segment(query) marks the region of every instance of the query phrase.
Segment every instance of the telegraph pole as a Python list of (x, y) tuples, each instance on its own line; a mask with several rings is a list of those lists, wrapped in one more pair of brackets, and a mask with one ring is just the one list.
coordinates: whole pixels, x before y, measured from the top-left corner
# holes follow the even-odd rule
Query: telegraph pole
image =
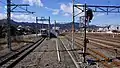
[(11, 45), (11, 30), (10, 32), (11, 28), (11, 24), (10, 26), (11, 19), (10, 21), (11, 17), (11, 0), (7, 0), (7, 28), (8, 26), (7, 31), (7, 39), (8, 43), (7, 41), (8, 47), (10, 50), (11, 51), (12, 50)]
[(72, 49), (74, 49), (74, 30), (75, 32), (74, 25), (74, 19), (75, 21), (74, 14), (74, 0), (72, 0), (72, 4), (73, 2), (72, 6), (73, 10), (72, 15), (73, 13), (72, 18)]

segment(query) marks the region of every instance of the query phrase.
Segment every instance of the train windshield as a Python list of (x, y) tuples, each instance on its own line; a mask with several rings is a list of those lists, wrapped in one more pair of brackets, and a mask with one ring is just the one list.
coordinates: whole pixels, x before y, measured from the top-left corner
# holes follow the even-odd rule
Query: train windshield
[(45, 29), (41, 29), (41, 33), (43, 34), (47, 33), (47, 30)]

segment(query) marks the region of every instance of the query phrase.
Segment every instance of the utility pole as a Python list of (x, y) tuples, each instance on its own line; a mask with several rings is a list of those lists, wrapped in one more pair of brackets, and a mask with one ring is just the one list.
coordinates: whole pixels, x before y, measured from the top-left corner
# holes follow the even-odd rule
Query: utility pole
[(74, 19), (75, 21), (74, 14), (74, 0), (72, 0), (72, 6), (73, 10), (72, 15), (73, 13), (72, 18), (72, 49), (74, 49), (74, 30), (75, 32), (74, 25)]
[(50, 40), (50, 16), (48, 20), (49, 20), (48, 28), (49, 30), (48, 32), (49, 34), (49, 38)]
[(8, 47), (10, 50), (11, 51), (12, 51), (11, 44), (11, 34), (10, 36), (11, 32), (10, 29), (11, 31), (11, 23), (10, 25), (11, 19), (10, 21), (11, 17), (11, 0), (7, 0), (7, 28), (8, 26), (7, 33), (7, 39), (8, 43), (7, 41)]
[(54, 22), (54, 30), (56, 30), (56, 19)]
[[(11, 45), (11, 12), (25, 12), (23, 11), (13, 11), (14, 9), (20, 6), (30, 6), (27, 4), (11, 4), (11, 0), (7, 0), (7, 41), (8, 49), (11, 51), (13, 51)], [(22, 8), (23, 9), (29, 13), (33, 13), (32, 14), (35, 12), (31, 12), (26, 9)], [(11, 9), (11, 6), (15, 6), (15, 7)]]
[(54, 31), (57, 38), (58, 35), (56, 27), (56, 19), (54, 25)]
[(84, 11), (85, 15), (85, 19), (84, 32), (84, 51), (83, 55), (84, 59), (84, 64), (86, 61), (86, 57), (85, 59), (86, 53), (86, 49), (87, 45), (86, 40), (86, 25), (87, 21), (86, 16), (87, 18), (86, 13), (86, 2), (85, 4)]
[(36, 17), (36, 27), (35, 25), (36, 31), (36, 37), (38, 37), (38, 27), (37, 29), (38, 25), (37, 27), (38, 21), (38, 17)]

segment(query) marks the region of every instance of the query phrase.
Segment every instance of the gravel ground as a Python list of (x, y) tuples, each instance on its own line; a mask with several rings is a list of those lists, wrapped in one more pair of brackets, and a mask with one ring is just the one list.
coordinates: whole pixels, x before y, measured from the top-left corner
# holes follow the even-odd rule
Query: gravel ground
[[(39, 38), (36, 38), (34, 37), (34, 38), (31, 38), (28, 40), (30, 43), (26, 43), (26, 42), (12, 43), (12, 49), (16, 51), (11, 51), (8, 48), (5, 48), (3, 50), (0, 50), (0, 63), (2, 60), (6, 59), (7, 57), (12, 56), (13, 54), (17, 53), (18, 51), (21, 50), (22, 48), (27, 47), (29, 45), (33, 44), (33, 42), (37, 41)], [(31, 43), (32, 42), (32, 43)]]
[(64, 51), (65, 49), (59, 40), (57, 41), (60, 53), (60, 57), (61, 61), (59, 63), (58, 59), (56, 47), (56, 38), (51, 38), (53, 39), (47, 40), (45, 41), (32, 52), (20, 62), (13, 68), (75, 68), (75, 66), (73, 62), (70, 57), (66, 51)]
[[(115, 58), (115, 50), (109, 48), (104, 48), (103, 46), (100, 46), (104, 44), (104, 46), (108, 46), (103, 43), (101, 43), (100, 41), (98, 45), (97, 42), (93, 43), (90, 41), (90, 43), (87, 44), (87, 48), (90, 48), (92, 49), (95, 50), (105, 55), (106, 57), (109, 57), (111, 59), (113, 58), (114, 59)], [(107, 36), (107, 35), (105, 35), (104, 34), (99, 36), (99, 33), (97, 37), (97, 34), (94, 34), (94, 35), (92, 34), (90, 36), (93, 36), (91, 38), (98, 37), (98, 41), (99, 41), (99, 37), (103, 41), (111, 44), (117, 43), (115, 42), (117, 38), (117, 41), (118, 41), (119, 37), (115, 37), (115, 38), (109, 37), (109, 35)], [(116, 68), (119, 68), (120, 67), (114, 66), (113, 64), (111, 64), (111, 62), (108, 62), (108, 64), (110, 64), (114, 66), (114, 68), (116, 67)], [(85, 57), (89, 59), (95, 59), (90, 57), (89, 55)], [(104, 66), (99, 63), (98, 63), (101, 68), (104, 68)], [(78, 34), (76, 34), (76, 37), (79, 37), (80, 38), (81, 36), (78, 36)], [(116, 44), (115, 48), (117, 46), (119, 46), (119, 43), (118, 44)], [(83, 43), (83, 41), (82, 40), (79, 40), (79, 41), (82, 41), (81, 43)], [(120, 55), (119, 53), (117, 55), (119, 57)], [(119, 62), (119, 60), (117, 60), (117, 62)], [(105, 40), (107, 39), (107, 41), (104, 41)], [(108, 40), (109, 42), (107, 42)], [(118, 50), (119, 48), (117, 48)], [(112, 43), (111, 40), (112, 40)], [(102, 39), (101, 38), (102, 38)], [(114, 42), (113, 41), (114, 41)], [(114, 46), (113, 47), (114, 47)], [(88, 51), (89, 52), (89, 51)], [(97, 56), (97, 55), (96, 55)], [(116, 61), (116, 60), (115, 60)]]
[[(76, 62), (80, 62), (78, 63), (80, 68), (85, 68), (83, 67), (90, 68), (97, 68), (96, 66), (98, 65), (91, 65), (87, 63), (83, 63), (84, 60), (82, 59), (84, 59), (82, 54), (79, 54), (83, 52), (80, 48), (79, 50), (75, 51), (70, 51), (72, 55), (76, 61)], [(87, 57), (86, 55), (86, 60), (89, 59), (93, 59), (94, 60), (94, 58), (92, 58), (92, 57), (88, 55)], [(74, 49), (78, 49), (79, 47), (78, 46), (80, 45), (75, 44), (77, 45), (74, 44)], [(103, 68), (104, 67), (99, 64), (101, 66), (98, 68)], [(68, 48), (71, 48), (69, 45)], [(64, 42), (68, 42), (66, 41), (64, 40)], [(81, 41), (81, 43), (82, 43), (82, 42)], [(67, 44), (66, 43), (66, 45), (67, 45)]]

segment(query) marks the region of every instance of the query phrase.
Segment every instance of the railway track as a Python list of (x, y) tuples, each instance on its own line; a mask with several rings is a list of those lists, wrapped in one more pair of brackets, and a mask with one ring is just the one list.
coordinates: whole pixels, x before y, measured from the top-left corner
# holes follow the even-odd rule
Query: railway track
[(104, 40), (97, 39), (88, 37), (88, 39), (94, 41), (105, 44), (111, 46), (113, 46), (117, 48), (120, 48), (120, 43), (113, 42)]
[(22, 50), (7, 58), (0, 62), (0, 68), (12, 68), (13, 67), (23, 59), (37, 47), (43, 42), (45, 38), (40, 38), (39, 40), (27, 47), (22, 49)]
[[(109, 38), (113, 38), (115, 40), (120, 40), (120, 34), (113, 34), (101, 33), (89, 33), (88, 31), (87, 36), (90, 36), (98, 37)], [(84, 33), (75, 33), (75, 34), (80, 36), (80, 35)], [(67, 33), (66, 32), (66, 34), (67, 34)]]
[[(90, 43), (92, 43), (94, 46), (99, 45), (99, 46), (97, 46), (98, 48), (106, 49), (112, 52), (115, 52), (115, 49), (117, 49), (118, 53), (120, 52), (120, 41), (116, 40), (115, 38), (109, 38), (109, 37), (108, 38), (105, 38), (105, 37), (101, 37), (101, 33), (100, 36), (98, 35), (98, 37), (96, 37), (96, 35), (95, 36), (93, 36), (94, 34), (93, 35), (87, 35), (88, 40), (89, 39)], [(81, 36), (77, 34), (74, 35), (77, 37), (77, 39), (79, 39), (79, 40), (83, 41), (83, 38), (79, 38)], [(95, 44), (97, 44), (95, 45)], [(100, 46), (101, 46), (101, 47)]]
[[(102, 61), (101, 62), (103, 65), (109, 68), (111, 67), (107, 64), (107, 63), (100, 60), (102, 59), (100, 58), (95, 55), (90, 53), (92, 51), (92, 52), (96, 53), (96, 52), (92, 50), (90, 49), (91, 50), (87, 49), (90, 51), (89, 53), (89, 57), (90, 56), (96, 59), (96, 61)], [(83, 47), (83, 44), (82, 44), (75, 40), (75, 45), (77, 45), (82, 51)], [(71, 42), (70, 38), (66, 37), (67, 40)], [(80, 54), (81, 54), (81, 53), (80, 52)]]
[[(101, 38), (97, 38), (95, 37), (95, 38), (94, 37), (87, 37), (89, 39), (90, 43), (92, 43), (94, 46), (98, 47), (99, 48), (107, 49), (108, 50), (109, 49), (110, 52), (110, 48), (112, 50), (112, 53), (115, 49), (117, 49), (118, 53), (120, 52), (120, 43), (114, 41), (114, 42), (113, 41), (109, 41), (104, 39), (104, 38), (102, 39)], [(77, 34), (76, 37), (77, 39), (81, 40), (82, 42), (83, 38), (79, 38), (79, 36)], [(96, 45), (99, 45), (99, 46), (96, 46)], [(96, 45), (93, 44), (96, 44)], [(100, 47), (101, 46), (101, 47)]]
[[(105, 48), (103, 48), (104, 50), (106, 49), (106, 51), (114, 52), (115, 53), (114, 49), (117, 49), (117, 51), (118, 52), (117, 55), (120, 55), (119, 51), (120, 52), (120, 46), (119, 46), (119, 43), (116, 43), (116, 42), (109, 42), (109, 41), (106, 41), (106, 42), (102, 40), (99, 40), (99, 39), (94, 39), (94, 38), (87, 38), (90, 39), (90, 43), (92, 43), (92, 45), (96, 46), (97, 47), (100, 48), (100, 46)], [(120, 62), (118, 61), (118, 62), (117, 61), (113, 61), (112, 64), (116, 66), (120, 66)], [(80, 40), (80, 38), (76, 37), (76, 39)], [(93, 45), (96, 44), (96, 45)], [(99, 46), (98, 46), (99, 45)], [(104, 54), (103, 54), (104, 55)]]
[(108, 41), (119, 43), (120, 43), (119, 39), (117, 39), (117, 40), (113, 38), (109, 38), (108, 40), (108, 38), (100, 37), (91, 36), (87, 35), (87, 37), (98, 39)]
[(91, 34), (89, 33), (88, 32), (87, 37), (91, 37), (90, 36), (95, 38), (99, 37), (97, 38), (110, 41), (118, 42), (119, 44), (120, 40), (119, 42), (120, 38), (120, 35), (114, 34), (93, 34), (95, 33)]
[[(73, 62), (75, 66), (75, 68), (80, 68), (79, 64), (78, 64), (73, 51), (75, 51), (71, 49), (73, 48), (69, 47), (68, 46), (68, 45), (71, 46), (69, 42), (67, 42), (67, 45), (65, 41), (65, 40), (60, 39), (60, 41), (62, 44), (61, 48), (62, 46), (62, 50), (65, 50), (68, 54)], [(67, 63), (66, 62), (66, 64), (67, 64)]]
[[(89, 54), (91, 55), (90, 56), (94, 57), (97, 61), (99, 61), (105, 66), (109, 68), (113, 67), (111, 66), (113, 65), (108, 65), (108, 62), (110, 59), (100, 52), (97, 51), (90, 48), (86, 48), (88, 49), (88, 52), (93, 52)], [(81, 49), (82, 47), (83, 49), (83, 44), (80, 43), (78, 39), (77, 41), (75, 38), (75, 43), (77, 43)], [(113, 62), (111, 63), (117, 66), (119, 66), (119, 62)], [(101, 59), (102, 57), (104, 59), (104, 61), (101, 61)], [(100, 56), (98, 57), (96, 56)], [(100, 57), (101, 57), (100, 59), (99, 57)], [(93, 53), (94, 53), (94, 54), (93, 55)]]
[[(106, 38), (106, 35), (98, 35), (98, 36), (94, 34), (93, 35), (88, 33), (87, 36), (88, 38), (92, 38), (97, 39), (108, 41), (118, 43), (120, 43), (119, 39), (120, 41), (120, 37), (116, 37), (114, 38), (110, 35), (109, 34)], [(79, 33), (74, 34), (78, 37), (80, 37), (82, 35)]]

